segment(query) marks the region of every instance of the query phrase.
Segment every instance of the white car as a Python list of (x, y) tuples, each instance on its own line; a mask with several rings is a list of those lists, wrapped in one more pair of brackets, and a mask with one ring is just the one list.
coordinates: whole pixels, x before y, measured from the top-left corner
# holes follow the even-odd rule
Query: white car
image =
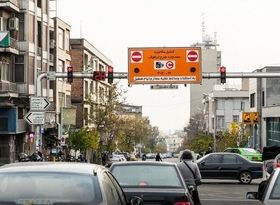
[[(247, 192), (246, 198), (249, 199), (255, 199), (260, 200), (262, 205), (279, 205), (280, 203), (280, 168), (275, 168), (273, 172), (270, 176), (264, 189), (263, 193), (255, 192)], [(263, 195), (262, 197), (260, 196)]]

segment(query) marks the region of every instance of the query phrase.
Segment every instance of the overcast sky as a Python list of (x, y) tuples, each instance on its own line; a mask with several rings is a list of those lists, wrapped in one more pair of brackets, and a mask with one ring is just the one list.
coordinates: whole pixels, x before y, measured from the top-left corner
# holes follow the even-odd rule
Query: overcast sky
[[(86, 39), (106, 56), (113, 61), (115, 71), (127, 72), (128, 66), (127, 48), (132, 47), (187, 47), (194, 43), (202, 41), (202, 13), (204, 13), (205, 29), (207, 34), (213, 35), (217, 32), (217, 41), (222, 52), (222, 65), (226, 66), (228, 71), (232, 72), (239, 71), (252, 71), (267, 65), (280, 65), (280, 11), (280, 0), (275, 0), (159, 0), (58, 0), (57, 15), (71, 26), (71, 38), (77, 38), (81, 37)], [(135, 85), (128, 89), (127, 102), (136, 105), (143, 105), (143, 114), (149, 117), (153, 126), (159, 126), (160, 130), (171, 131), (183, 128), (188, 121), (188, 110), (189, 102), (188, 88), (181, 85), (178, 90), (150, 90), (149, 85)], [(123, 87), (127, 88), (127, 80), (120, 80)]]

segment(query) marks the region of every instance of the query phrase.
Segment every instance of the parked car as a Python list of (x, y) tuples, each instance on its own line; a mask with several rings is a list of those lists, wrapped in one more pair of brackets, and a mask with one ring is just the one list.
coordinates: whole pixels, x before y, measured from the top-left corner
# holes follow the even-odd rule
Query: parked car
[(130, 197), (137, 195), (143, 197), (144, 204), (171, 205), (177, 204), (192, 205), (193, 201), (191, 200), (191, 196), (186, 186), (178, 168), (176, 163), (167, 162), (143, 161), (133, 161), (135, 162), (118, 163), (114, 163), (109, 169), (119, 182), (125, 193), (127, 198), (130, 199)]
[(88, 205), (93, 204), (116, 205), (123, 204), (128, 205), (138, 205), (138, 203), (142, 204), (143, 200), (139, 197), (130, 197), (131, 201), (127, 201), (122, 189), (111, 173), (103, 166), (85, 163), (42, 162), (23, 162), (6, 165), (0, 167), (0, 203), (3, 204), (63, 204)]
[(124, 155), (122, 154), (113, 154), (112, 157), (108, 158), (110, 159), (108, 160), (106, 165), (104, 166), (109, 167), (114, 163), (117, 162), (120, 162), (127, 161)]
[(247, 184), (251, 184), (252, 179), (263, 178), (263, 165), (261, 162), (257, 162), (251, 161), (244, 157), (238, 154), (232, 153), (227, 153), (223, 152), (221, 153), (211, 153), (201, 158), (197, 161), (202, 177), (202, 179), (227, 179), (238, 180), (242, 183)]
[(228, 148), (224, 150), (224, 152), (235, 153), (239, 154), (243, 156), (252, 161), (262, 161), (262, 153), (252, 148)]
[(270, 176), (267, 182), (266, 187), (264, 193), (262, 193), (262, 197), (260, 197), (260, 193), (256, 192), (247, 192), (246, 197), (247, 199), (251, 199), (260, 200), (262, 205), (279, 205), (280, 203), (280, 168), (275, 168), (273, 173)]

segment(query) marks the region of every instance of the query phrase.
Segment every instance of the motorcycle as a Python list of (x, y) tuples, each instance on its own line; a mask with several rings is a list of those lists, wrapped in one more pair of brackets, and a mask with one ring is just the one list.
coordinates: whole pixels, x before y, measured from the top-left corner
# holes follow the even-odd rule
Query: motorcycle
[(19, 153), (18, 158), (20, 163), (21, 162), (29, 162), (33, 161), (34, 162), (39, 161), (43, 161), (43, 158), (37, 153), (33, 153), (32, 155), (28, 155), (25, 153)]

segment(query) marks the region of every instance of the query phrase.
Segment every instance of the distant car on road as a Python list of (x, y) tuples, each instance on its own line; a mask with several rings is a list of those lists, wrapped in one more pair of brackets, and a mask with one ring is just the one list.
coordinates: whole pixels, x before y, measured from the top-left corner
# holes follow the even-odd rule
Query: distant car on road
[(247, 184), (251, 184), (252, 179), (263, 178), (263, 164), (260, 162), (255, 162), (251, 161), (244, 157), (238, 154), (232, 153), (227, 153), (223, 152), (221, 153), (211, 153), (199, 159), (197, 162), (199, 168), (203, 179), (227, 179), (238, 180), (242, 183)]
[(248, 199), (255, 199), (260, 200), (262, 205), (279, 205), (280, 203), (280, 168), (276, 168), (272, 174), (270, 176), (266, 185), (266, 187), (262, 197), (260, 197), (260, 193), (256, 192), (247, 192), (246, 197)]
[(144, 204), (150, 205), (154, 204), (159, 205), (193, 205), (190, 194), (186, 186), (178, 168), (176, 163), (166, 162), (144, 161), (133, 161), (135, 162), (118, 163), (114, 163), (110, 168), (111, 173), (114, 175), (122, 187), (128, 199), (132, 196), (140, 196), (143, 198)]
[(224, 152), (235, 153), (239, 154), (243, 156), (252, 161), (262, 161), (262, 153), (254, 149), (250, 148), (228, 148), (224, 150)]
[(0, 167), (0, 204), (50, 204), (54, 205), (63, 204), (88, 205), (92, 204), (113, 205), (118, 205), (122, 204), (127, 205), (135, 205), (142, 204), (143, 200), (138, 197), (131, 197), (131, 201), (127, 201), (122, 189), (119, 184), (109, 171), (103, 166), (85, 163), (41, 162), (23, 162), (6, 165)]

